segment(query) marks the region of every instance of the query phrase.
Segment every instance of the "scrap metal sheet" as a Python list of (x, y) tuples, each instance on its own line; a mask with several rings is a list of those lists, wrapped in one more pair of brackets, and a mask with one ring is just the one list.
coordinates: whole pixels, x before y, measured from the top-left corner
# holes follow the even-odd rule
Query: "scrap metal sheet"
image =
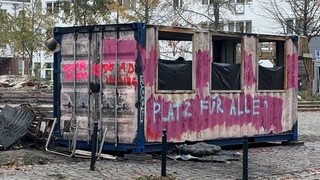
[(0, 145), (1, 145), (5, 148), (7, 148), (13, 144), (28, 133), (28, 128), (31, 124), (34, 119), (35, 119), (35, 115), (33, 113), (24, 111), (23, 110), (6, 105), (2, 111), (0, 113)]

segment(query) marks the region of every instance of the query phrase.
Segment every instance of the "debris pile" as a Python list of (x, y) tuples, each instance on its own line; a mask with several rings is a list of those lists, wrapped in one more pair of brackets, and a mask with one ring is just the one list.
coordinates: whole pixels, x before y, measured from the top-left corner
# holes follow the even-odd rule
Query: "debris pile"
[(190, 145), (184, 144), (177, 146), (176, 145), (177, 152), (178, 150), (178, 155), (174, 156), (167, 156), (170, 158), (176, 160), (185, 160), (183, 161), (192, 160), (208, 162), (215, 162), (224, 163), (228, 161), (239, 161), (240, 159), (240, 154), (234, 153), (230, 151), (223, 150), (222, 151), (220, 146), (209, 144), (207, 144), (203, 142), (201, 142), (194, 144)]
[(28, 89), (33, 90), (40, 90), (38, 89), (45, 90), (52, 90), (52, 81), (41, 79), (24, 75), (1, 75), (0, 78), (0, 88), (8, 88), (16, 90)]
[(36, 117), (33, 113), (28, 112), (21, 109), (11, 107), (11, 106), (6, 105), (2, 110), (0, 113), (0, 147), (6, 149), (20, 139), (25, 136), (28, 132), (28, 128)]
[(3, 75), (1, 76), (0, 77), (0, 87), (12, 88), (17, 89), (28, 86), (34, 86), (35, 84), (33, 80), (27, 76), (9, 75)]

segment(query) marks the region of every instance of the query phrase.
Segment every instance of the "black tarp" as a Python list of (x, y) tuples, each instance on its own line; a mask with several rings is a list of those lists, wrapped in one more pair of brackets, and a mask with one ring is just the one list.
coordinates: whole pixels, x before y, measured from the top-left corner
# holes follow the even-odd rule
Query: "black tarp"
[(259, 82), (258, 89), (261, 90), (280, 90), (284, 89), (284, 66), (282, 65), (278, 66), (276, 66), (271, 68), (260, 66), (259, 67)]
[(212, 90), (240, 90), (240, 64), (235, 64), (219, 63), (213, 62), (212, 65)]
[(158, 89), (161, 90), (192, 90), (192, 61), (188, 61), (181, 59), (183, 58), (179, 58), (176, 60), (167, 60), (159, 59), (158, 64)]

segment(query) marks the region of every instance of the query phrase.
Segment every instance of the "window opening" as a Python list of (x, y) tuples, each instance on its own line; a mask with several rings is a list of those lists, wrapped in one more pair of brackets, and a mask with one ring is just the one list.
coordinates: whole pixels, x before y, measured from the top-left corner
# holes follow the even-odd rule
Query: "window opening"
[(183, 0), (173, 0), (173, 6), (174, 8), (178, 8), (182, 7), (183, 4)]
[(284, 88), (284, 55), (284, 41), (267, 41), (259, 40), (259, 50), (260, 50), (258, 63), (259, 65), (259, 76), (258, 89), (261, 90), (283, 90)]
[(294, 22), (293, 24), (293, 19), (287, 19), (286, 22), (287, 27), (286, 25), (287, 30), (287, 34), (293, 34), (294, 24), (293, 26)]
[(213, 37), (213, 58), (211, 76), (211, 90), (240, 90), (240, 79), (241, 69), (242, 55), (241, 57), (242, 47), (241, 38), (217, 37)]
[(192, 52), (192, 34), (187, 34), (168, 32), (163, 32), (159, 31), (159, 50), (158, 73), (158, 90), (192, 90), (192, 57), (193, 59)]

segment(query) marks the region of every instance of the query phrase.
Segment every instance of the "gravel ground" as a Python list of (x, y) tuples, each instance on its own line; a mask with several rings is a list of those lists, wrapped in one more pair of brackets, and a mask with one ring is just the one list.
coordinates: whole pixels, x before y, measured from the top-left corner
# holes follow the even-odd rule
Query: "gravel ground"
[[(115, 160), (100, 160), (96, 162), (96, 167), (94, 171), (89, 170), (90, 164), (90, 159), (64, 157), (43, 151), (31, 149), (20, 149), (22, 150), (0, 151), (0, 163), (8, 162), (5, 166), (3, 163), (0, 169), (0, 175), (1, 179), (97, 179), (136, 179), (139, 177), (147, 175), (152, 176), (159, 175), (161, 171), (161, 161), (158, 159), (141, 158), (144, 160), (126, 160), (122, 158)], [(277, 144), (265, 146), (260, 146), (249, 149), (249, 179), (273, 179), (278, 180), (299, 179), (320, 179), (320, 160), (319, 156), (320, 150), (320, 122), (320, 112), (299, 112), (299, 140), (303, 141), (305, 145), (283, 145)], [(213, 179), (242, 179), (242, 161), (229, 161), (225, 163), (200, 162), (190, 161), (181, 161), (167, 160), (167, 173), (178, 179), (184, 180)], [(241, 154), (242, 149), (233, 151)]]

